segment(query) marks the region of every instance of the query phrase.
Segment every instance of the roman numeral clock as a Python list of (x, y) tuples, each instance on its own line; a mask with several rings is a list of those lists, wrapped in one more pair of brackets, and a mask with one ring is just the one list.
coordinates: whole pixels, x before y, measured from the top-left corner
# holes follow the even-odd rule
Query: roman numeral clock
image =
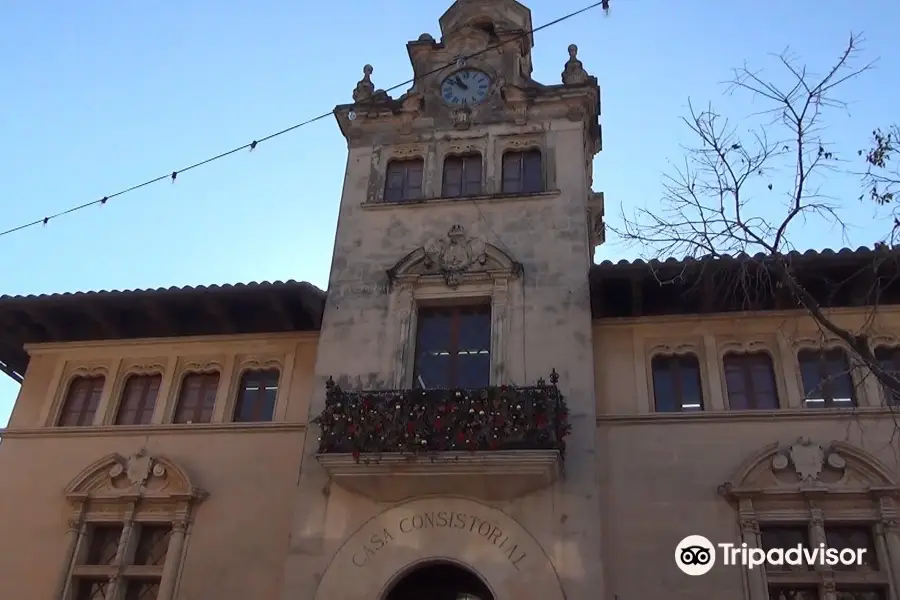
[(441, 84), (441, 95), (446, 104), (457, 106), (473, 106), (481, 103), (487, 98), (491, 84), (491, 79), (485, 72), (475, 69), (467, 68), (456, 71), (445, 78)]

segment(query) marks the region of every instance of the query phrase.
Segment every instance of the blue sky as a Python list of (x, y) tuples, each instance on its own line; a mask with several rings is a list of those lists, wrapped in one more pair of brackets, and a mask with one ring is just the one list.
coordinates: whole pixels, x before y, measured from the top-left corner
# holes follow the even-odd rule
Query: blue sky
[[(335, 104), (348, 102), (365, 63), (373, 64), (376, 87), (388, 88), (412, 76), (404, 44), (426, 31), (439, 38), (437, 20), (450, 2), (346, 0), (310, 9), (311, 2), (264, 1), (60, 2), (6, 4), (0, 27), (0, 55), (5, 57), (0, 94), (3, 127), (0, 230), (28, 222), (174, 170), (330, 110)], [(775, 68), (770, 55), (789, 46), (817, 71), (831, 65), (853, 31), (865, 33), (864, 59), (879, 59), (876, 69), (846, 88), (850, 109), (829, 122), (828, 135), (846, 155), (864, 146), (873, 127), (899, 121), (895, 106), (900, 84), (900, 47), (894, 43), (900, 5), (884, 0), (851, 3), (828, 0), (717, 2), (710, 0), (612, 0), (608, 18), (598, 9), (537, 33), (533, 76), (543, 83), (559, 83), (569, 43), (576, 43), (585, 68), (600, 79), (603, 102), (604, 151), (595, 160), (594, 190), (605, 191), (610, 224), (615, 224), (620, 207), (653, 206), (661, 194), (661, 176), (691, 138), (680, 120), (689, 99), (702, 104), (712, 100), (719, 111), (740, 118), (756, 108), (741, 98), (723, 97), (722, 81), (743, 62), (769, 70)], [(239, 154), (109, 202), (0, 239), (0, 294), (24, 294), (290, 279), (307, 280), (325, 289), (347, 147), (331, 117)], [(867, 206), (859, 209), (855, 181), (841, 180), (833, 186), (847, 202), (853, 244), (868, 244), (884, 232), (884, 222)], [(535, 27), (588, 4), (588, 0), (530, 0)], [(795, 234), (795, 245), (820, 248), (845, 245), (838, 235), (811, 226)], [(5, 376), (0, 381), (0, 423), (6, 422), (19, 387)], [(599, 249), (597, 259), (635, 256), (613, 241)]]

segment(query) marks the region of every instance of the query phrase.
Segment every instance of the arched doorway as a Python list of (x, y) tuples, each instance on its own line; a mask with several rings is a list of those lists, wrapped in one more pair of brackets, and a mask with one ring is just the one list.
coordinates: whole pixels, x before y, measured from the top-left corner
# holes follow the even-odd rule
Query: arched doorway
[(443, 562), (438, 562), (421, 566), (408, 573), (395, 583), (385, 597), (386, 600), (494, 600), (493, 594), (479, 577), (470, 571), (455, 564)]

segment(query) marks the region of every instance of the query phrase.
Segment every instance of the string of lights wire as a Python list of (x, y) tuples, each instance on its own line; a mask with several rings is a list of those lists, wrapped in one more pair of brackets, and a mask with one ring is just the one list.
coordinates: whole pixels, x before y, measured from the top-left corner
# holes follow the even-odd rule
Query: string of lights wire
[[(276, 132), (182, 168), (129, 187), (96, 200), (77, 205), (60, 212), (0, 232), (0, 237), (14, 233), (35, 226), (48, 224), (52, 220), (97, 205), (105, 205), (108, 201), (145, 187), (168, 179), (174, 183), (179, 175), (245, 150), (253, 151), (260, 144), (331, 116), (334, 111), (329, 111)], [(491, 51), (497, 48), (580, 15), (601, 6), (605, 12), (609, 10), (609, 0), (600, 0), (542, 25), (469, 55), (461, 56), (455, 60), (386, 89), (386, 93), (414, 83), (419, 80), (441, 71), (456, 64), (461, 66), (466, 61)]]

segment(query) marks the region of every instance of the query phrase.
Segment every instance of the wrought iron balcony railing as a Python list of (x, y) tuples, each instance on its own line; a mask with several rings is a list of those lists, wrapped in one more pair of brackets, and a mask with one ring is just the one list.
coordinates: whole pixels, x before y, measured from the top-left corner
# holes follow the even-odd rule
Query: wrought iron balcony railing
[(549, 384), (540, 378), (534, 387), (499, 386), (477, 389), (424, 389), (345, 391), (330, 378), (326, 385), (326, 408), (312, 422), (319, 427), (319, 454), (347, 453), (359, 458), (360, 454), (403, 453), (415, 454), (454, 451), (531, 450), (558, 450), (563, 456), (565, 448), (565, 438), (571, 430), (568, 420), (568, 408), (557, 386), (559, 375), (553, 370)]

